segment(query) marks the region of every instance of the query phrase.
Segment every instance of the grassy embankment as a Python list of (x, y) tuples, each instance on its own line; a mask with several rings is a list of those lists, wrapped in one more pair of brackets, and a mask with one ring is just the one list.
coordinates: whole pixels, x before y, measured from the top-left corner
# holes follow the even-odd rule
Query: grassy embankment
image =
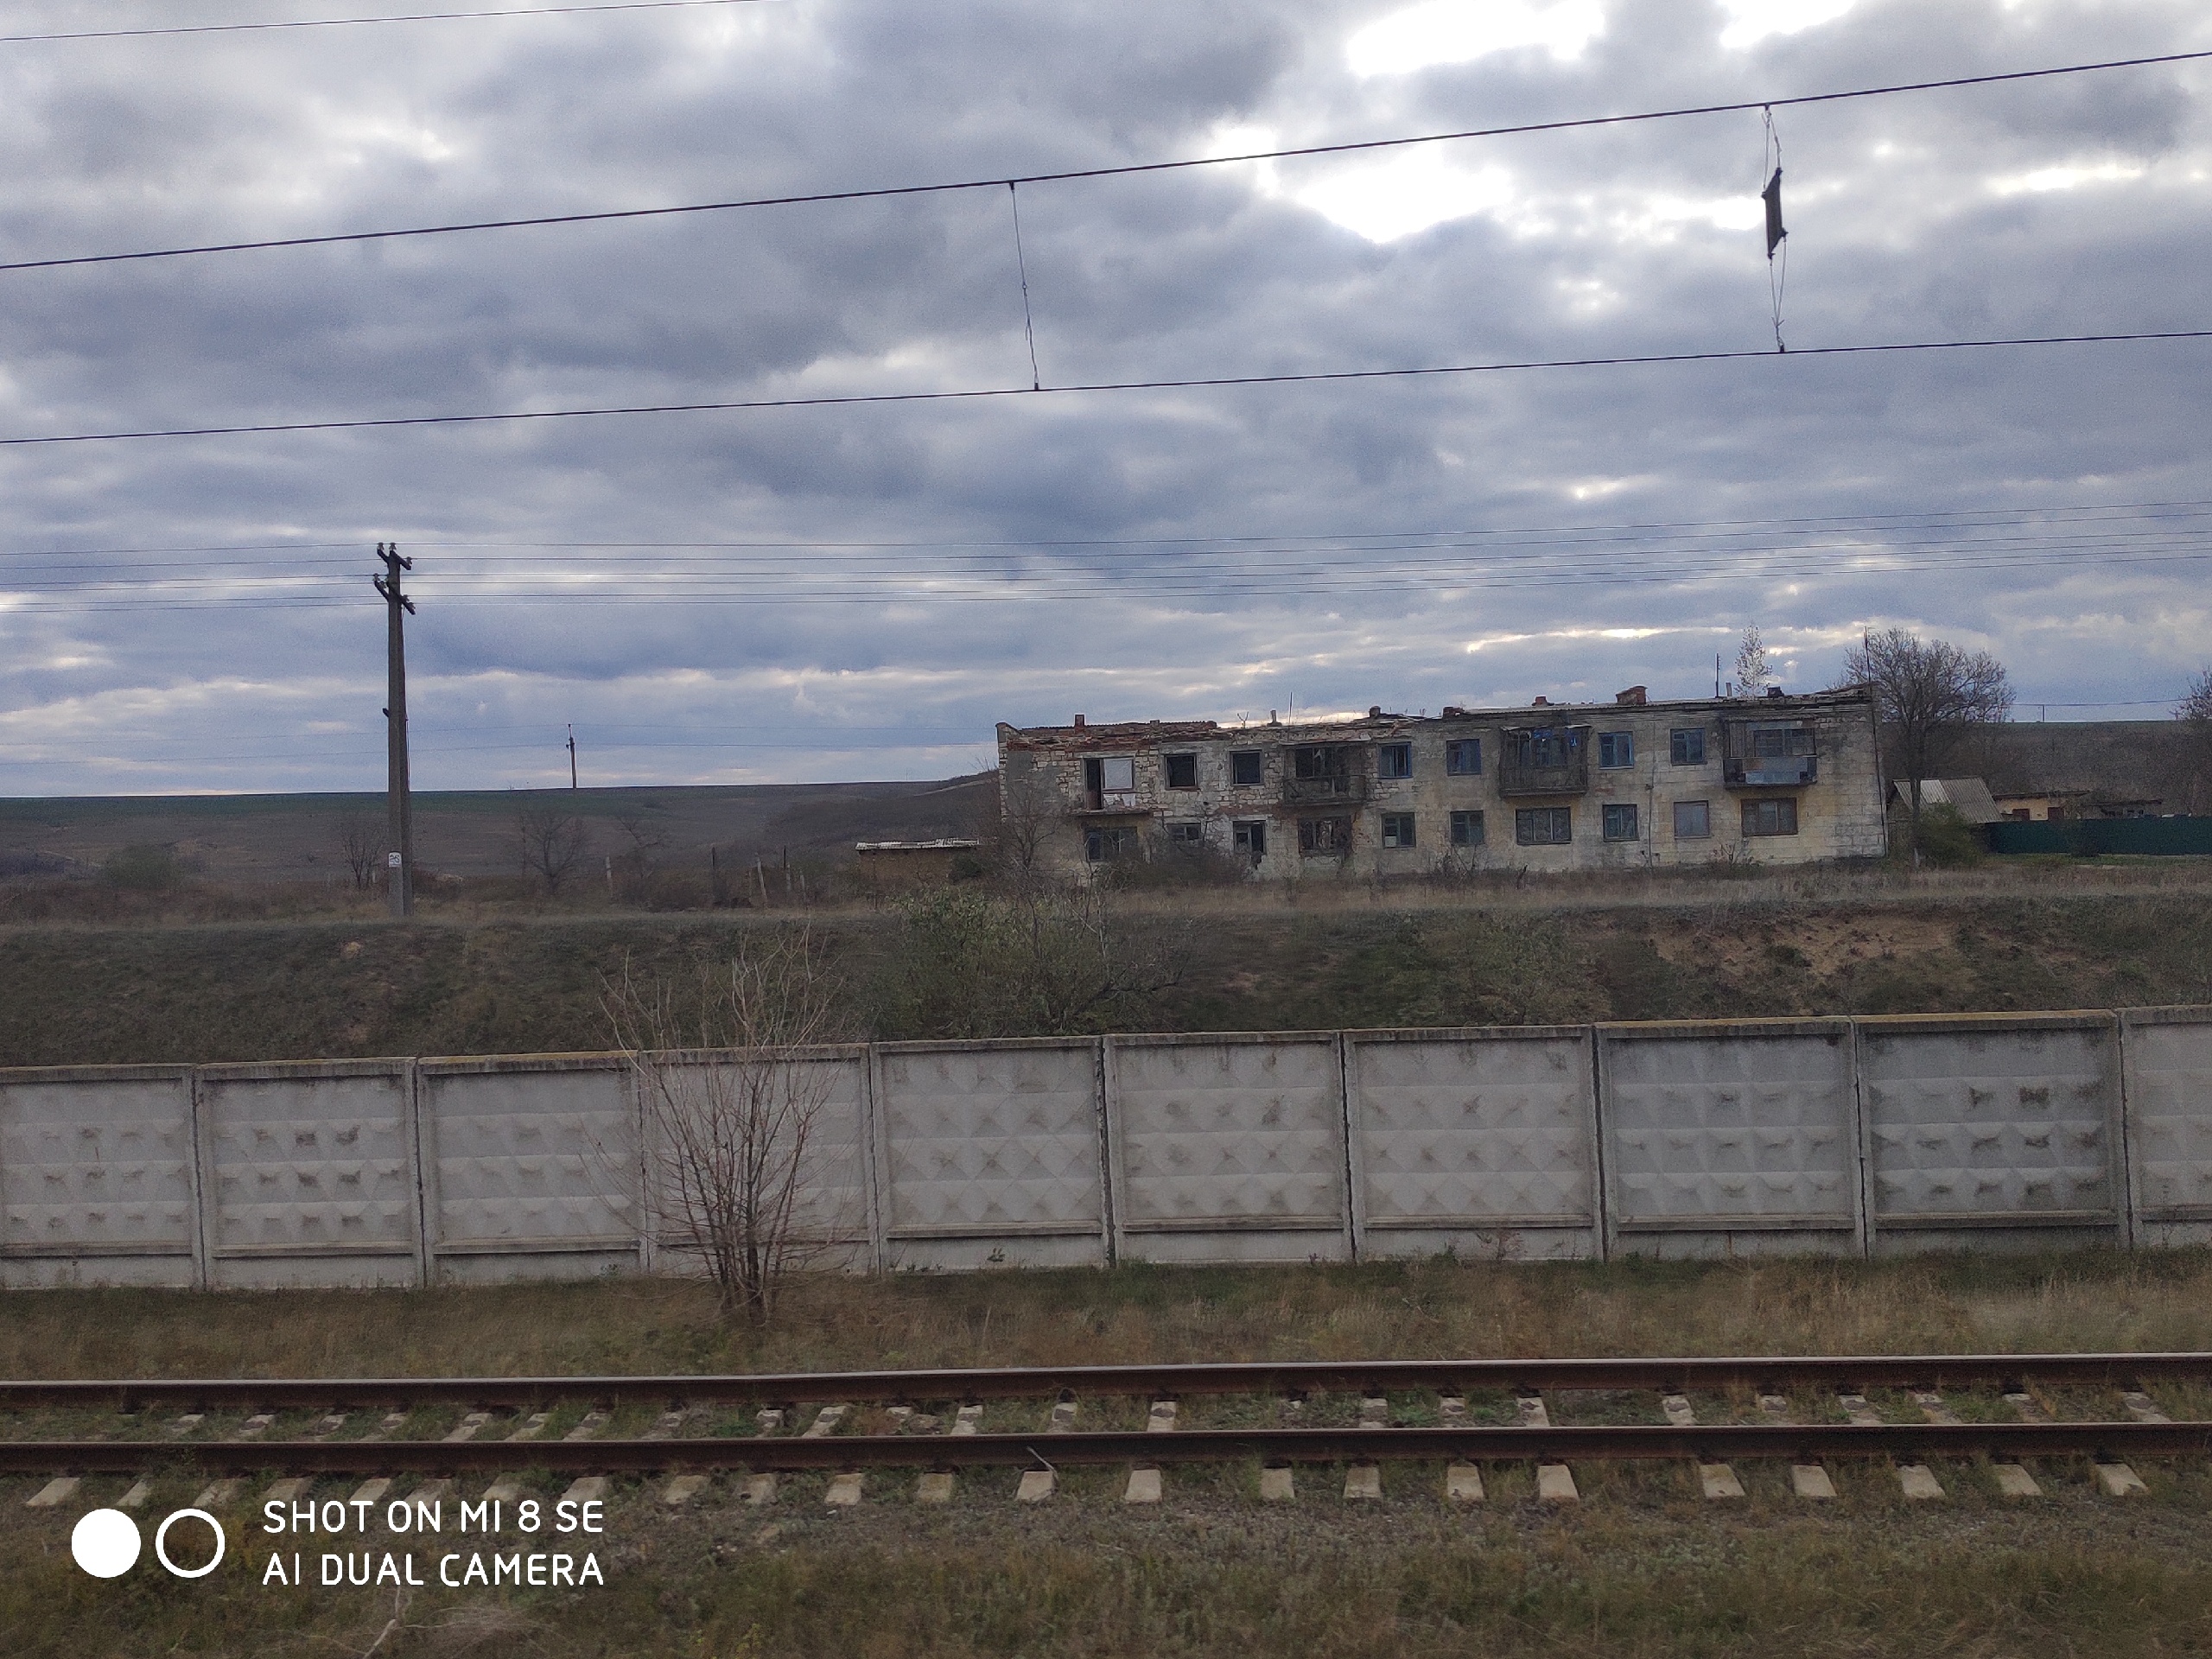
[[(1257, 1503), (1255, 1469), (1170, 1470), (1167, 1502), (1151, 1510), (1121, 1505), (1116, 1471), (1068, 1471), (1061, 1495), (1036, 1510), (1012, 1503), (1010, 1475), (964, 1477), (950, 1508), (917, 1508), (909, 1478), (875, 1475), (860, 1510), (826, 1510), (819, 1477), (791, 1480), (772, 1510), (747, 1509), (721, 1486), (673, 1515), (644, 1486), (618, 1487), (601, 1548), (607, 1585), (590, 1591), (279, 1590), (258, 1583), (269, 1544), (233, 1522), (239, 1565), (193, 1586), (143, 1569), (110, 1587), (67, 1564), (68, 1511), (24, 1511), (25, 1479), (0, 1480), (0, 1645), (11, 1654), (764, 1655), (915, 1659), (1295, 1654), (1321, 1659), (1512, 1656), (2168, 1656), (2212, 1651), (2212, 1475), (2186, 1463), (2145, 1467), (2152, 1495), (2124, 1503), (2098, 1496), (2085, 1468), (2044, 1464), (2045, 1499), (2007, 1504), (1974, 1465), (1944, 1467), (1945, 1503), (1907, 1504), (1885, 1469), (1840, 1466), (1834, 1506), (1792, 1499), (1783, 1471), (1745, 1464), (1742, 1504), (1703, 1503), (1686, 1468), (1582, 1467), (1580, 1505), (1537, 1504), (1525, 1469), (1493, 1468), (1479, 1509), (1447, 1510), (1438, 1470), (1389, 1465), (1380, 1504), (1344, 1503), (1340, 1471), (1307, 1470), (1294, 1507)], [(698, 1285), (601, 1284), (300, 1297), (83, 1291), (0, 1298), (0, 1367), (11, 1374), (664, 1370), (1249, 1357), (2212, 1345), (2212, 1256), (2190, 1254), (1888, 1262), (1510, 1267), (1440, 1262), (1345, 1268), (1020, 1274), (809, 1283), (765, 1338), (720, 1324)], [(1575, 1395), (1554, 1402), (1566, 1421), (1618, 1421), (1650, 1401)], [(157, 1509), (189, 1500), (181, 1473), (156, 1492)], [(1701, 1416), (1751, 1410), (1749, 1401), (1700, 1400)], [(2177, 1414), (2204, 1415), (2206, 1400), (2173, 1398)]]
[[(2212, 880), (2192, 867), (2105, 870), (2059, 868), (1916, 877), (1878, 874), (1425, 887), (1131, 893), (1116, 900), (1111, 926), (1125, 952), (1176, 965), (1173, 985), (1102, 1001), (1072, 1020), (1073, 1029), (1278, 1029), (2126, 1006), (2212, 1001)], [(1018, 969), (968, 935), (920, 950), (915, 927), (897, 907), (771, 914), (513, 912), (467, 906), (398, 925), (372, 916), (188, 919), (159, 911), (123, 924), (22, 923), (0, 928), (0, 1065), (584, 1050), (607, 1043), (600, 988), (628, 956), (642, 974), (676, 973), (746, 929), (804, 921), (844, 984), (847, 1032), (888, 1038), (1011, 1034), (1046, 1029), (997, 995)]]

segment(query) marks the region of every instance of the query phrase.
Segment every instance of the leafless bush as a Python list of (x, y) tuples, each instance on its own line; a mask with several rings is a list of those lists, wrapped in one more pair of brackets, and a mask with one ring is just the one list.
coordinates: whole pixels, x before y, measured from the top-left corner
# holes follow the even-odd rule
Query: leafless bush
[(638, 982), (628, 963), (603, 987), (602, 1005), (618, 1046), (626, 1052), (638, 1092), (650, 1210), (658, 1228), (698, 1255), (715, 1283), (721, 1313), (766, 1324), (786, 1275), (817, 1259), (836, 1243), (823, 1217), (802, 1214), (802, 1196), (834, 1077), (829, 1065), (808, 1063), (804, 1051), (835, 1033), (838, 988), (809, 934), (799, 931), (739, 938), (727, 958), (700, 963), (695, 984)]
[(614, 858), (614, 865), (621, 874), (626, 896), (633, 902), (649, 908), (652, 905), (670, 836), (665, 827), (639, 813), (632, 812), (620, 817), (616, 820), (627, 844)]
[(344, 859), (356, 890), (368, 890), (376, 885), (383, 840), (382, 828), (378, 821), (365, 813), (350, 813), (338, 820), (336, 830)]
[(524, 873), (543, 882), (546, 894), (554, 895), (590, 850), (590, 832), (582, 819), (554, 801), (524, 797), (517, 804), (515, 823), (519, 863)]

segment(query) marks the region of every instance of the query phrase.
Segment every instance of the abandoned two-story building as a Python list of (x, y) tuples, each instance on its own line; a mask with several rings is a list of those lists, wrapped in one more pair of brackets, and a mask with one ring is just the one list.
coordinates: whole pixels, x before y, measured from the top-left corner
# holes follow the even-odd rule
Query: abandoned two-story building
[(1265, 878), (1319, 873), (1382, 875), (1500, 867), (1545, 870), (1699, 865), (1723, 859), (1787, 864), (1881, 855), (1886, 838), (1873, 698), (1860, 688), (1807, 695), (1652, 702), (1636, 687), (1609, 704), (1481, 710), (1447, 707), (1436, 717), (1386, 714), (1377, 707), (1363, 719), (1224, 727), (1210, 721), (997, 728), (1002, 813), (1007, 832), (1029, 840), (1041, 865), (1073, 869), (1111, 861), (1208, 851), (1233, 858)]

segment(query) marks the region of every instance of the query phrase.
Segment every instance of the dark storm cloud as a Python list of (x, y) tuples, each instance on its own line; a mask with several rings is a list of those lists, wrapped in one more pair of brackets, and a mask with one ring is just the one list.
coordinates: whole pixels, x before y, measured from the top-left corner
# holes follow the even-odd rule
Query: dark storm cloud
[[(35, 449), (0, 454), (0, 790), (375, 785), (383, 645), (366, 549), (391, 536), (417, 553), (414, 693), (426, 785), (544, 779), (574, 720), (604, 779), (940, 775), (986, 756), (993, 722), (1471, 702), (1700, 690), (1745, 624), (1760, 622), (1800, 684), (1826, 681), (1862, 627), (1902, 622), (1998, 650), (2031, 701), (2170, 696), (2205, 649), (2200, 520), (2012, 530), (2022, 546), (1904, 528), (1807, 543), (1800, 518), (2207, 499), (2205, 346), (2180, 345), (1558, 373)], [(1355, 73), (1346, 48), (1393, 5), (787, 5), (0, 49), (1, 230), (11, 257), (991, 175), (1799, 92), (2212, 45), (2193, 5), (1877, 4), (1724, 49), (1735, 10), (1680, 0), (1613, 0), (1579, 52), (1527, 44), (1387, 73)], [(985, 192), (0, 276), (0, 426), (8, 433), (1028, 384), (1008, 195)], [(1020, 205), (1040, 370), (1048, 382), (1300, 372), (1770, 346), (1756, 115), (1024, 188)], [(2212, 71), (2187, 67), (1779, 111), (1788, 172), (1792, 343), (2202, 326)], [(1446, 543), (1415, 555), (1389, 533), (1722, 522), (1750, 530), (1624, 531), (1597, 551)], [(983, 603), (979, 572), (1054, 596)], [(770, 543), (746, 552), (562, 543)], [(1563, 12), (1499, 3), (1463, 9), (1488, 21)], [(1358, 531), (1365, 553), (1296, 540)]]

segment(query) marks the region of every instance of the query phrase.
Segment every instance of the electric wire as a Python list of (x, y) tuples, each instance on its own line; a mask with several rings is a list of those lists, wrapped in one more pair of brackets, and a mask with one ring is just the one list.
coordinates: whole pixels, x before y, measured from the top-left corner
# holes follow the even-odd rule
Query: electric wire
[(2210, 49), (1777, 98), (1765, 98), (1626, 113), (1201, 156), (927, 183), (856, 188), (632, 208), (592, 211), (4, 262), (0, 272), (29, 270), (529, 228), (652, 219), (770, 207), (885, 199), (1157, 174), (1236, 164), (1360, 153), (1419, 145), (1603, 127), (1962, 88), (2212, 59)]
[(684, 9), (710, 6), (780, 3), (782, 0), (603, 0), (600, 3), (462, 11), (425, 12), (331, 18), (275, 20), (212, 24), (157, 26), (124, 29), (21, 34), (0, 35), (0, 45), (289, 30), (334, 27)]
[[(1669, 365), (1695, 363), (1777, 360), (1777, 353), (1763, 350), (1707, 351), (1470, 364), (1118, 381), (865, 393), (522, 410), (338, 418), (0, 437), (0, 448), (174, 439), (372, 430), (773, 410), (977, 402), (1016, 397), (1410, 379), (1551, 370)], [(1802, 347), (1787, 353), (1788, 359), (2048, 346), (2184, 341), (2212, 338), (2212, 327), (1929, 341), (1868, 343)]]

